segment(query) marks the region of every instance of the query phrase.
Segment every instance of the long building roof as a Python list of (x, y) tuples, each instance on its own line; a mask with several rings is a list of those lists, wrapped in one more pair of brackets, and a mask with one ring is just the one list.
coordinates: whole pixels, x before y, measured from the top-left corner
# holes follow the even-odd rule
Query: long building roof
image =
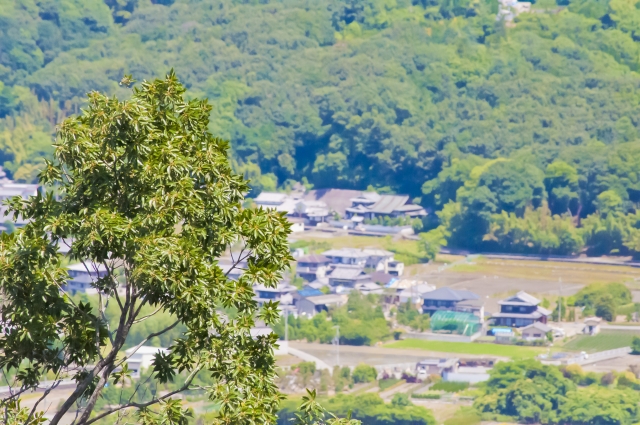
[(468, 300), (479, 299), (479, 295), (467, 290), (458, 290), (447, 287), (442, 287), (432, 291), (423, 294), (423, 299), (449, 301), (459, 301)]

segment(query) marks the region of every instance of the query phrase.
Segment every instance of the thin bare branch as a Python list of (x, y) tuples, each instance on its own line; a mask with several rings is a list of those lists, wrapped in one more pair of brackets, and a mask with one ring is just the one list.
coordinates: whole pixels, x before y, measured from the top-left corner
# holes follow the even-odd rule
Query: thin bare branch
[(136, 353), (138, 349), (144, 345), (147, 341), (154, 337), (159, 336), (172, 329), (181, 322), (177, 319), (174, 323), (160, 331), (156, 332), (150, 334), (137, 345), (131, 349), (132, 351), (130, 355), (125, 357), (119, 361), (114, 365), (116, 368), (123, 364), (127, 360)]
[(35, 413), (39, 404), (47, 397), (52, 390), (59, 386), (59, 384), (63, 381), (57, 378), (59, 378), (59, 372), (56, 377), (57, 381), (52, 384), (52, 386), (46, 389), (43, 394), (36, 402), (32, 408), (27, 419), (25, 423), (28, 424), (31, 422), (31, 419)]
[(157, 403), (174, 395), (187, 390), (190, 389), (190, 385), (197, 374), (203, 367), (199, 364), (190, 374), (182, 387), (176, 390), (170, 392), (160, 397), (158, 397), (148, 402), (140, 403), (131, 402), (106, 411), (85, 422), (84, 425), (89, 425), (103, 418), (121, 410), (133, 407), (140, 409), (148, 407)]
[(134, 320), (133, 324), (137, 324), (140, 323), (153, 316), (162, 310), (162, 307), (160, 307), (150, 314), (142, 317), (142, 318)]

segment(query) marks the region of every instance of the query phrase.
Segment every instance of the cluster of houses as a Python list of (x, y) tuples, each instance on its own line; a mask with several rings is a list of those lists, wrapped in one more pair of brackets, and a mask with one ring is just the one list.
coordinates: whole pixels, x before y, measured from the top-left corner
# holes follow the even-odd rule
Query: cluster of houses
[[(380, 249), (365, 249), (344, 248), (328, 250), (320, 254), (299, 255), (297, 259), (295, 276), (305, 281), (301, 290), (287, 282), (283, 282), (275, 288), (268, 288), (261, 285), (254, 287), (258, 304), (271, 300), (279, 300), (282, 308), (291, 310), (290, 313), (310, 317), (322, 311), (345, 304), (351, 291), (358, 291), (364, 294), (384, 294), (398, 301), (408, 299), (407, 289), (411, 288), (415, 291), (423, 291), (436, 289), (425, 282), (403, 279), (404, 263), (395, 260), (392, 252)], [(419, 296), (420, 292), (415, 292), (415, 297)]]
[[(307, 190), (301, 185), (297, 185), (290, 193), (268, 192), (262, 192), (253, 201), (259, 207), (275, 209), (280, 212), (284, 212), (292, 223), (292, 230), (296, 232), (305, 230), (305, 226), (320, 226), (353, 229), (357, 228), (385, 233), (389, 233), (388, 226), (366, 225), (363, 221), (382, 218), (419, 218), (427, 215), (426, 210), (419, 205), (411, 203), (408, 195), (395, 195), (379, 194), (375, 192), (340, 189)], [(410, 226), (401, 227), (392, 229), (393, 233), (402, 232), (409, 232)]]

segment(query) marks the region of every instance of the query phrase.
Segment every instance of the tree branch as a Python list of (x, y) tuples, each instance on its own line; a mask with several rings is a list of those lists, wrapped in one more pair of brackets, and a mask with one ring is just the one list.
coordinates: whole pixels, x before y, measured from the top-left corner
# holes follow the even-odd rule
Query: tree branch
[(25, 424), (29, 424), (32, 418), (35, 413), (38, 406), (49, 394), (52, 390), (59, 386), (59, 384), (63, 381), (57, 378), (59, 378), (59, 372), (56, 376), (56, 382), (53, 383), (52, 386), (46, 389), (43, 394), (37, 401), (32, 408), (26, 421)]
[(85, 422), (80, 422), (84, 425), (89, 425), (105, 417), (121, 410), (133, 407), (140, 409), (148, 407), (174, 395), (189, 389), (189, 387), (196, 375), (202, 368), (200, 364), (191, 373), (185, 382), (185, 384), (180, 388), (148, 402), (143, 403), (139, 403), (131, 402), (126, 404), (107, 411), (100, 414), (96, 416), (90, 420)]
[(150, 334), (137, 345), (133, 347), (132, 355), (126, 356), (115, 364), (115, 367), (119, 367), (121, 365), (127, 360), (133, 356), (137, 351), (141, 347), (150, 339), (157, 336), (161, 335), (170, 330), (179, 324), (181, 322), (177, 319), (174, 323), (160, 331), (156, 332)]
[(139, 319), (135, 319), (133, 323), (133, 324), (137, 324), (142, 322), (147, 319), (153, 316), (162, 310), (162, 307), (159, 308), (154, 311), (154, 312)]

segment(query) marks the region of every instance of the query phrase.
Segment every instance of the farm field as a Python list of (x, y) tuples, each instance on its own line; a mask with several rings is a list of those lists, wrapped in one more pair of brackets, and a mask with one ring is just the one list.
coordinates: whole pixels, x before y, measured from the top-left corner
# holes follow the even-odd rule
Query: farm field
[(570, 351), (576, 351), (595, 352), (630, 346), (634, 336), (639, 336), (638, 332), (628, 331), (603, 331), (599, 334), (594, 336), (580, 335), (569, 341), (563, 345), (563, 348)]
[(480, 355), (503, 357), (508, 357), (514, 359), (519, 359), (532, 358), (547, 351), (547, 348), (539, 347), (534, 347), (514, 346), (493, 344), (438, 341), (431, 341), (412, 339), (406, 339), (404, 340), (383, 345), (388, 348), (413, 349), (418, 349), (430, 351), (461, 354)]
[(459, 264), (450, 268), (452, 272), (476, 274), (524, 279), (547, 280), (559, 282), (586, 284), (600, 282), (625, 282), (640, 278), (640, 269), (628, 266), (584, 264), (547, 261), (538, 261), (491, 259), (480, 256), (476, 258), (472, 264)]

